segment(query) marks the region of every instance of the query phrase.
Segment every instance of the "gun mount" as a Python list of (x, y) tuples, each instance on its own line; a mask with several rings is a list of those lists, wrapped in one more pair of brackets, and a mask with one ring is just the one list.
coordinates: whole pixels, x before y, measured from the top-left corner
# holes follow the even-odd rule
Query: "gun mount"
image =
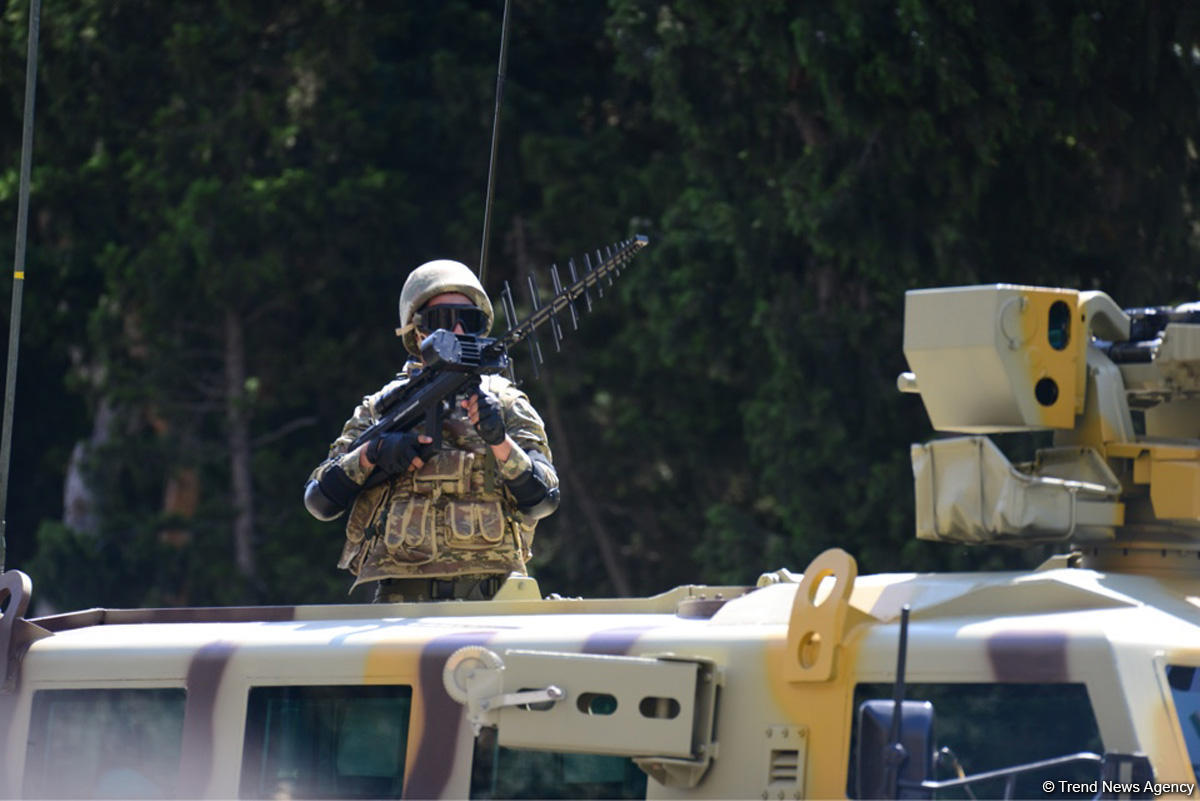
[[(998, 284), (910, 291), (906, 295), (904, 352), (911, 370), (898, 376), (899, 390), (920, 394), (935, 430), (973, 435), (936, 440), (912, 447), (918, 538), (959, 543), (1067, 543), (1080, 548), (1085, 566), (1133, 571), (1200, 571), (1200, 307), (1190, 303), (1179, 307), (1122, 310), (1106, 293)], [(1003, 431), (1053, 431), (1052, 445), (1038, 450), (1032, 462), (1013, 464), (987, 435)]]

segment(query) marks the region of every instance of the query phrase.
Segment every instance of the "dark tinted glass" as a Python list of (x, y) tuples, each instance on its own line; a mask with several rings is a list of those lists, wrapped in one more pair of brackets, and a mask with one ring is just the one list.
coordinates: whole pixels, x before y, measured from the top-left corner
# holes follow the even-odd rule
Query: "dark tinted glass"
[(470, 797), (474, 799), (639, 799), (646, 797), (647, 775), (628, 758), (602, 755), (565, 753), (501, 748), (496, 741), (496, 729), (484, 728), (477, 738), (472, 769)]
[(249, 695), (240, 794), (242, 798), (338, 799), (399, 799), (403, 785), (412, 691), (410, 686), (354, 686), (289, 686), (252, 688)]
[(86, 689), (37, 691), (34, 695), (24, 783), (24, 797), (67, 799), (127, 798), (173, 798), (180, 764), (185, 695), (183, 688), (148, 688), (144, 689)]
[(419, 329), (426, 332), (431, 332), (438, 329), (453, 330), (456, 324), (461, 323), (463, 328), (463, 333), (470, 334), (482, 334), (486, 326), (486, 318), (482, 310), (474, 306), (457, 304), (446, 304), (420, 309), (418, 324)]
[(1197, 680), (1200, 673), (1195, 667), (1189, 666), (1168, 665), (1166, 669), (1167, 677), (1179, 722), (1195, 775), (1200, 776), (1200, 684)]
[(1049, 309), (1047, 334), (1048, 340), (1052, 347), (1057, 350), (1064, 350), (1070, 342), (1071, 310), (1064, 301), (1055, 301)]
[[(933, 702), (935, 747), (949, 747), (956, 754), (965, 773), (969, 775), (1080, 752), (1103, 753), (1103, 746), (1087, 691), (1083, 684), (1010, 684), (967, 683), (961, 684), (909, 684), (905, 698)], [(1092, 782), (1100, 777), (1096, 766), (1086, 764), (1057, 767), (1045, 772), (1030, 772), (1017, 777), (1014, 798), (1088, 798), (1091, 794), (1055, 792), (1049, 795), (1042, 791), (1042, 781)], [(857, 709), (862, 700), (891, 698), (892, 684), (860, 684), (855, 688), (854, 719), (847, 787), (848, 797), (855, 798), (854, 755), (857, 742)], [(971, 789), (977, 799), (1004, 797), (1004, 779), (972, 784)], [(935, 798), (970, 798), (962, 788), (939, 792)], [(957, 775), (944, 768), (935, 777), (946, 780)]]

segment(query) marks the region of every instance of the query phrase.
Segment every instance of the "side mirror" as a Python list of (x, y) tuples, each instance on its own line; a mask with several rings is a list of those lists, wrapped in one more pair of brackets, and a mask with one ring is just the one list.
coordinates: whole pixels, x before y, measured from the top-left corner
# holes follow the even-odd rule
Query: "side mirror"
[(857, 799), (891, 798), (932, 799), (932, 790), (910, 786), (933, 778), (934, 735), (933, 731), (934, 707), (929, 701), (902, 701), (899, 743), (903, 746), (903, 753), (893, 753), (890, 748), (892, 721), (895, 704), (894, 700), (867, 700), (858, 709), (858, 731), (855, 784)]
[(1155, 778), (1151, 763), (1145, 753), (1129, 754), (1113, 752), (1105, 752), (1102, 758), (1100, 775), (1102, 779), (1099, 798), (1104, 799), (1128, 798), (1133, 799), (1146, 799), (1154, 797), (1152, 790), (1155, 782)]

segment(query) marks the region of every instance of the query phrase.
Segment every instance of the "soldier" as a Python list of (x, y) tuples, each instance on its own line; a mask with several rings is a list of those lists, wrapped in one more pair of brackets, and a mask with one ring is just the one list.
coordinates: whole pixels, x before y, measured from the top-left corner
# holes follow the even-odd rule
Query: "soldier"
[[(350, 451), (348, 446), (377, 419), (376, 405), (385, 393), (409, 381), (421, 368), (419, 340), (439, 327), (461, 334), (487, 335), (493, 322), (493, 307), (473, 271), (459, 262), (438, 259), (416, 268), (404, 283), (399, 302), (400, 327), (395, 329), (412, 357), (393, 381), (363, 400), (331, 446), (328, 458), (313, 471), (305, 488), (305, 507), (319, 520), (333, 520), (349, 508), (344, 549), (338, 565), (357, 576), (353, 586), (378, 580), (375, 602), (413, 601), (458, 598), (476, 600), (492, 598), (510, 572), (526, 573), (536, 521), (552, 513), (558, 506), (558, 482), (542, 420), (525, 395), (503, 376), (482, 375), (479, 390), (444, 417), (442, 449), (433, 450), (431, 437), (406, 431), (385, 434)], [(388, 478), (365, 488), (369, 477), (382, 470)]]

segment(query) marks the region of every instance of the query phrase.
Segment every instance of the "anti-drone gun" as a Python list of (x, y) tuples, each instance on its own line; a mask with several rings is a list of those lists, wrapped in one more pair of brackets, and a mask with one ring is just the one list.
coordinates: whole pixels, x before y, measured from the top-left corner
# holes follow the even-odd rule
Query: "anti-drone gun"
[[(572, 259), (567, 263), (571, 283), (563, 286), (556, 264), (549, 269), (555, 295), (544, 304), (539, 303), (536, 281), (529, 275), (528, 284), (532, 313), (514, 326), (511, 321), (517, 317), (512, 291), (507, 281), (501, 294), (501, 307), (510, 326), (507, 332), (498, 338), (453, 333), (442, 328), (433, 332), (419, 344), (424, 367), (411, 380), (385, 394), (376, 405), (380, 419), (365, 430), (350, 446), (351, 450), (386, 433), (412, 431), (421, 425), (435, 448), (441, 445), (442, 422), (455, 401), (476, 391), (481, 376), (507, 373), (512, 380), (516, 378), (509, 352), (522, 341), (529, 344), (535, 376), (543, 358), (536, 329), (548, 323), (557, 348), (564, 337), (560, 316), (569, 315), (574, 327), (578, 327), (580, 300), (590, 311), (593, 291), (602, 297), (604, 288), (648, 241), (646, 236), (638, 235), (633, 238), (608, 247), (603, 254), (596, 250), (594, 265), (590, 254), (584, 256), (582, 271)], [(372, 477), (376, 483), (383, 478)]]
[[(1080, 547), (1085, 564), (1106, 568), (1170, 570), (1195, 569), (1200, 548), (1200, 316), (1194, 303), (1172, 308), (1122, 310), (1106, 293), (998, 284), (913, 291), (906, 296), (904, 351), (912, 372), (900, 374), (899, 389), (920, 394), (935, 430), (971, 434), (912, 446), (918, 538), (962, 543), (1003, 542), (1015, 544), (1060, 541)], [(1053, 445), (1038, 450), (1032, 462), (1012, 464), (987, 433), (1053, 430)]]

